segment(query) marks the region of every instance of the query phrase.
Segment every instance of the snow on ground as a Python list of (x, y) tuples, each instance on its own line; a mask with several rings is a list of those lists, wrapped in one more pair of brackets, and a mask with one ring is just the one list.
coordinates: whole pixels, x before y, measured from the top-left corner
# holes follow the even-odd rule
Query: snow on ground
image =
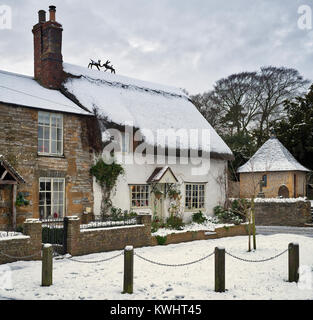
[[(293, 299), (313, 299), (313, 257), (312, 253), (313, 239), (303, 236), (287, 234), (278, 234), (269, 236), (257, 235), (257, 241), (258, 251), (247, 253), (247, 236), (189, 242), (165, 246), (147, 247), (135, 249), (137, 253), (147, 258), (165, 263), (184, 263), (198, 259), (212, 252), (216, 246), (224, 247), (233, 254), (249, 259), (258, 259), (265, 258), (278, 254), (287, 248), (289, 242), (298, 242), (300, 247), (300, 264), (309, 267), (310, 284), (300, 288), (299, 284), (287, 282), (288, 272), (288, 254), (286, 253), (274, 260), (260, 263), (249, 263), (236, 260), (226, 255), (226, 287), (228, 291), (224, 293), (214, 293), (214, 260), (213, 256), (201, 262), (186, 267), (165, 267), (151, 264), (136, 257), (134, 259), (134, 295), (121, 294), (123, 281), (123, 255), (110, 261), (91, 264), (84, 264), (65, 259), (61, 260), (54, 260), (53, 286), (47, 287), (41, 287), (41, 261), (15, 262), (2, 266), (11, 269), (12, 287), (5, 289), (1, 283), (0, 288), (0, 298), (5, 299), (102, 299), (134, 299), (158, 299), (162, 300), (187, 299), (205, 300), (210, 299), (280, 299), (284, 300)], [(76, 257), (76, 259), (93, 260), (107, 258), (115, 255), (122, 251), (116, 251)], [(302, 275), (299, 282), (303, 284)]]

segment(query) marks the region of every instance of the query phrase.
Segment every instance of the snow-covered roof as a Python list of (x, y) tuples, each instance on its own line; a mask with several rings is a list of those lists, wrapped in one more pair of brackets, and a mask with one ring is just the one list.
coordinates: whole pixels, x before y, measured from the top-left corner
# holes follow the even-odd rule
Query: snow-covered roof
[(56, 90), (47, 89), (39, 84), (32, 77), (8, 72), (0, 70), (0, 102), (30, 107), (33, 108), (45, 109), (53, 111), (81, 114), (89, 114), (73, 102), (67, 98), (60, 92)]
[[(107, 118), (109, 122), (123, 125), (131, 123), (135, 128), (139, 128), (147, 143), (152, 145), (156, 145), (157, 130), (161, 129), (166, 130), (171, 129), (175, 131), (182, 129), (187, 130), (189, 137), (189, 141), (185, 139), (180, 139), (179, 149), (196, 149), (196, 139), (190, 134), (190, 130), (198, 129), (199, 130), (206, 129), (211, 140), (201, 149), (208, 152), (232, 156), (232, 152), (221, 138), (190, 101), (185, 93), (180, 89), (156, 84), (109, 73), (90, 69), (63, 63), (63, 67), (64, 71), (74, 76), (68, 78), (64, 85), (68, 92), (74, 95), (80, 103), (82, 105), (91, 111), (96, 108), (101, 115)], [(177, 145), (177, 140), (172, 140), (158, 145), (176, 149)]]
[(163, 167), (159, 167), (155, 168), (155, 169), (149, 178), (148, 177), (147, 183), (159, 182), (167, 171), (169, 170), (171, 173), (174, 179), (174, 180), (178, 181), (176, 177), (173, 172), (169, 166), (165, 166)]
[(254, 172), (279, 171), (310, 171), (299, 163), (287, 149), (283, 145), (276, 137), (272, 137), (264, 143), (254, 155), (250, 159), (250, 160), (240, 167), (238, 168), (237, 172), (241, 173)]

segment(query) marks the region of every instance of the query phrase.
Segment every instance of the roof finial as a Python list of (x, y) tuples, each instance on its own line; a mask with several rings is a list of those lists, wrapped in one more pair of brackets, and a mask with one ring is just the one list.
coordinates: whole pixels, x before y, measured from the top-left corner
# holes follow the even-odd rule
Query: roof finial
[(274, 129), (271, 129), (270, 133), (270, 137), (271, 139), (275, 139), (276, 138), (276, 134)]

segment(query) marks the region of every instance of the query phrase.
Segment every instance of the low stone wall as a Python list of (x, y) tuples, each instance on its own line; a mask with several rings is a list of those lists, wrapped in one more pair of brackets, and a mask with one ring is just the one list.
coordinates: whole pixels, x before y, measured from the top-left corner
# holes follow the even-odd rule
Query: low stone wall
[(310, 210), (311, 206), (310, 201), (299, 201), (295, 202), (255, 202), (255, 221), (256, 225), (261, 225), (292, 226), (303, 226), (307, 223), (311, 222), (311, 217)]
[[(227, 227), (216, 228), (214, 232), (209, 232), (204, 230), (198, 231), (190, 231), (177, 233), (167, 234), (166, 239), (165, 245), (170, 244), (175, 244), (183, 242), (187, 242), (197, 240), (204, 240), (235, 236), (246, 235), (248, 234), (248, 224), (244, 224), (240, 225), (236, 225)], [(152, 235), (151, 240), (151, 245), (154, 246), (158, 245), (157, 237)]]
[(150, 245), (151, 241), (151, 215), (141, 215), (137, 217), (138, 224), (136, 225), (124, 226), (108, 228), (86, 229), (80, 229), (80, 219), (76, 217), (69, 217), (67, 235), (67, 252), (74, 256), (115, 250), (124, 249), (126, 245), (131, 245), (135, 247), (140, 247)]
[[(29, 256), (33, 255), (40, 251), (42, 247), (42, 234), (41, 221), (34, 219), (29, 219), (24, 222), (23, 229), (23, 235), (19, 236), (14, 236), (6, 238), (0, 238), (0, 265), (1, 264), (12, 262), (20, 260), (41, 260), (41, 254), (28, 258), (22, 259), (22, 257)], [(21, 257), (21, 259), (14, 259), (6, 256), (1, 253), (7, 254), (7, 255), (15, 257)]]

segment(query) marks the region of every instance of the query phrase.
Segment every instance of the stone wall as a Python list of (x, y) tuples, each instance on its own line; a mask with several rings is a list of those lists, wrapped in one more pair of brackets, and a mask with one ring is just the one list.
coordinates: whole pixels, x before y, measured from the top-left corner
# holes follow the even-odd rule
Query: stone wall
[[(262, 188), (266, 198), (273, 198), (277, 197), (280, 186), (284, 185), (288, 188), (289, 192), (289, 197), (302, 197), (306, 195), (306, 173), (298, 171), (284, 171), (280, 172), (266, 172), (244, 173), (240, 173), (240, 198), (250, 198), (257, 195), (260, 189), (258, 185), (263, 175), (267, 174), (267, 186)], [(294, 176), (296, 176), (296, 190), (294, 190)]]
[(255, 219), (256, 225), (265, 225), (288, 226), (304, 226), (306, 223), (311, 222), (311, 217), (310, 210), (311, 206), (310, 201), (299, 201), (295, 202), (255, 202)]
[(41, 260), (41, 254), (36, 255), (32, 257), (23, 259), (14, 259), (6, 256), (1, 253), (15, 257), (20, 257), (31, 256), (41, 251), (42, 245), (42, 234), (41, 221), (33, 219), (28, 219), (24, 224), (24, 235), (8, 237), (9, 238), (0, 238), (0, 264), (12, 262), (19, 260)]
[[(90, 176), (89, 171), (92, 161), (92, 155), (89, 150), (87, 126), (87, 117), (71, 114), (63, 113), (63, 119), (64, 129), (63, 133), (64, 149), (64, 155), (57, 157), (43, 156), (37, 154), (38, 136), (38, 110), (30, 108), (9, 105), (0, 103), (0, 154), (4, 155), (7, 159), (23, 177), (27, 183), (18, 186), (18, 192), (23, 192), (25, 195), (25, 199), (30, 200), (30, 205), (17, 208), (17, 225), (21, 225), (26, 218), (39, 218), (39, 177), (60, 177), (65, 178), (65, 215), (81, 215), (87, 206), (93, 208), (92, 176)], [(6, 229), (10, 223), (11, 210), (7, 201), (11, 190), (5, 190), (0, 186), (0, 197), (3, 193), (4, 203), (0, 198), (0, 230)]]
[(151, 215), (142, 215), (138, 217), (138, 224), (134, 225), (108, 228), (86, 229), (80, 230), (80, 219), (77, 217), (70, 217), (68, 222), (67, 241), (67, 252), (74, 256), (100, 252), (124, 249), (126, 245), (131, 245), (134, 247), (140, 247), (150, 245), (151, 241)]

